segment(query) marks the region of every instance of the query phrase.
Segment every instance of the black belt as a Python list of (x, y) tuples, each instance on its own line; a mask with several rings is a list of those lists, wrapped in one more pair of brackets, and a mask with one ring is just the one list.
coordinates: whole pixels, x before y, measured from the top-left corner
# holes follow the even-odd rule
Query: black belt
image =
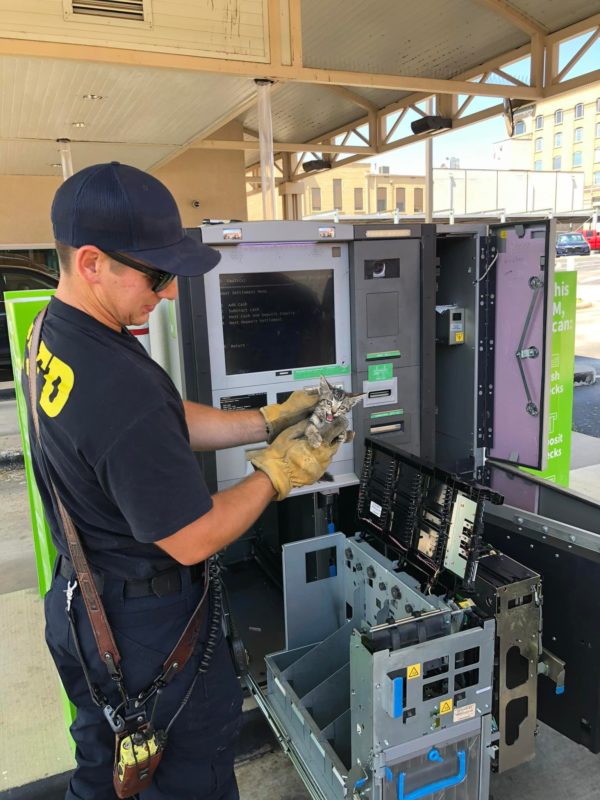
[[(124, 597), (136, 598), (154, 595), (160, 597), (180, 593), (182, 589), (182, 574), (185, 572), (189, 573), (191, 582), (199, 580), (204, 574), (204, 564), (197, 564), (190, 567), (174, 567), (161, 572), (150, 578), (142, 579), (123, 580), (124, 592)], [(75, 570), (70, 560), (62, 555), (58, 557), (57, 573), (69, 581), (75, 574)], [(105, 578), (105, 574), (93, 572), (93, 577), (98, 593), (102, 594)]]

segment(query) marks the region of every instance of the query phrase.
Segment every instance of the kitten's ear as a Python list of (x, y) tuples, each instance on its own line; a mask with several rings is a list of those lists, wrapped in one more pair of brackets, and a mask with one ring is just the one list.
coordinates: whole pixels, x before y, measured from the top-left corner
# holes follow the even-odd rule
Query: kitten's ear
[(322, 394), (326, 394), (332, 392), (332, 388), (325, 377), (322, 374), (320, 377), (320, 391)]
[(347, 399), (349, 402), (349, 408), (351, 408), (355, 405), (365, 397), (365, 393), (350, 393), (347, 395)]

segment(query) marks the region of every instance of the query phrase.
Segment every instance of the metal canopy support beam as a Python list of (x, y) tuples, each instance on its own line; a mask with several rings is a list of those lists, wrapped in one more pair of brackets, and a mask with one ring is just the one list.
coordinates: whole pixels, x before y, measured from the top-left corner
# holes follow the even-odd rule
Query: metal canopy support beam
[(569, 92), (579, 87), (588, 85), (595, 82), (600, 81), (600, 69), (599, 69), (586, 74), (549, 87), (545, 90), (544, 95), (545, 98), (556, 96), (565, 93)]
[(530, 77), (530, 84), (537, 87), (539, 90), (543, 90), (544, 80), (544, 64), (546, 41), (544, 36), (540, 35), (533, 35), (531, 42), (531, 54)]
[(339, 96), (358, 106), (363, 108), (368, 111), (377, 111), (379, 110), (377, 106), (369, 100), (346, 88), (341, 86), (329, 85), (327, 89), (334, 92)]
[(600, 28), (598, 28), (574, 55), (556, 77), (556, 82), (560, 82), (579, 61), (586, 52), (590, 49), (600, 36)]
[(541, 34), (545, 35), (547, 32), (538, 22), (522, 12), (516, 9), (504, 0), (475, 0), (478, 4), (487, 8), (495, 14), (502, 17), (516, 27), (531, 35)]
[[(306, 143), (273, 143), (274, 151), (291, 153), (310, 152), (317, 153), (322, 152), (361, 154), (360, 157), (377, 154), (374, 146), (336, 145), (325, 143), (318, 143), (319, 147)], [(259, 149), (258, 141), (242, 140), (212, 140), (204, 139), (193, 143), (190, 147), (194, 149), (235, 150), (246, 150), (250, 151)]]
[[(361, 87), (405, 91), (425, 92), (429, 94), (440, 93), (471, 93), (474, 89), (476, 94), (493, 97), (503, 97), (504, 87), (497, 84), (471, 84), (467, 81), (424, 78), (419, 77), (332, 70), (192, 56), (168, 53), (128, 50), (116, 48), (76, 45), (68, 43), (40, 42), (28, 40), (0, 39), (0, 55), (28, 55), (32, 57), (54, 58), (86, 62), (127, 64), (133, 66), (145, 66), (253, 78), (266, 78), (275, 81), (308, 83), (318, 85), (338, 85), (348, 87)], [(539, 97), (536, 88), (519, 86), (512, 96), (517, 99), (535, 100)]]

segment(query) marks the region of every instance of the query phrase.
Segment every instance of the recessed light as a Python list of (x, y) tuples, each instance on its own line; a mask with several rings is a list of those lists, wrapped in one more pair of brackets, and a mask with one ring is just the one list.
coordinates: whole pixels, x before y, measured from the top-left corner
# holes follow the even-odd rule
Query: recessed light
[(80, 128), (84, 128), (86, 125), (86, 123), (78, 121), (79, 122), (75, 122), (71, 123), (73, 127)]
[(91, 100), (95, 101), (104, 99), (103, 98), (103, 96), (97, 94), (90, 93), (83, 95), (82, 99), (87, 100)]
[(60, 163), (52, 163), (48, 166), (55, 168), (59, 168), (63, 165)]

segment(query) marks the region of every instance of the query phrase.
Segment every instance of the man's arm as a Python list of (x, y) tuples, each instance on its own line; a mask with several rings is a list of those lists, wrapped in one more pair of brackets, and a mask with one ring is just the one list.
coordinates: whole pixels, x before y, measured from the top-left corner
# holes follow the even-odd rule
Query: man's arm
[(270, 480), (263, 472), (257, 471), (233, 487), (213, 495), (213, 508), (201, 517), (172, 535), (155, 543), (175, 560), (184, 565), (190, 565), (198, 563), (214, 554), (241, 536), (256, 520), (274, 498), (276, 493)]
[(265, 419), (258, 410), (225, 411), (209, 406), (202, 405), (188, 401), (184, 401), (184, 408), (186, 420), (190, 436), (190, 442), (192, 449), (198, 451), (222, 449), (234, 446), (265, 441), (266, 435)]
[(192, 450), (212, 450), (265, 441), (272, 442), (283, 430), (309, 417), (318, 400), (318, 394), (314, 390), (296, 390), (281, 404), (275, 403), (264, 406), (259, 410), (224, 411), (212, 407), (184, 401), (184, 408)]

